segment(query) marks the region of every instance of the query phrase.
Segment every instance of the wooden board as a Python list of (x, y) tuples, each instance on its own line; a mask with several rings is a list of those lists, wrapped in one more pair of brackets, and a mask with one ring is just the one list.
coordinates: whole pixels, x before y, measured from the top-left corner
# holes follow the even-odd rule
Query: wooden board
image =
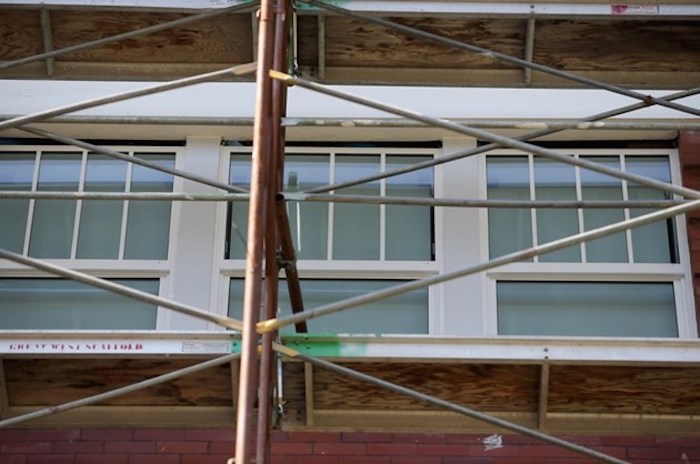
[(12, 60), (44, 52), (41, 32), (40, 15), (37, 10), (0, 10), (0, 60)]
[[(196, 364), (199, 360), (137, 359), (8, 359), (4, 360), (9, 403), (10, 406), (46, 406), (60, 404), (100, 393)], [(104, 405), (138, 405), (161, 406), (175, 405), (208, 406), (232, 406), (230, 365), (221, 365), (156, 386), (135, 392), (99, 404)]]
[[(537, 408), (539, 373), (539, 366), (517, 365), (423, 364), (348, 363), (344, 366), (448, 401), (483, 410), (521, 412), (535, 412)], [(320, 369), (314, 369), (314, 409), (399, 410), (434, 410), (438, 409), (404, 396)]]
[(700, 368), (671, 368), (571, 366), (551, 366), (548, 405), (548, 411), (556, 413), (626, 413), (660, 415), (700, 415)]

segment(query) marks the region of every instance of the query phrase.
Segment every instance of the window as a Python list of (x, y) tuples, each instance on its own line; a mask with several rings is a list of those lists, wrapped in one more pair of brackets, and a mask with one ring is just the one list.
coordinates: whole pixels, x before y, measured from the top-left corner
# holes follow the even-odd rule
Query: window
[[(33, 200), (3, 200), (0, 204), (0, 216), (11, 219), (0, 222), (0, 247), (42, 259), (120, 259), (167, 260), (170, 225), (171, 207), (170, 202), (148, 201), (59, 200), (37, 199)], [(147, 168), (85, 151), (71, 151), (48, 148), (31, 151), (22, 149), (3, 151), (0, 155), (0, 189), (29, 191), (110, 192), (170, 192), (173, 188), (173, 176)], [(174, 166), (175, 154), (170, 152), (158, 152), (124, 151), (130, 155), (170, 167)]]
[[(69, 280), (38, 278), (2, 278), (0, 282), (0, 329), (67, 330), (119, 330), (156, 329), (156, 307), (88, 285)], [(113, 279), (116, 283), (157, 295), (160, 282), (156, 279)]]
[[(429, 207), (343, 203), (297, 202), (289, 201), (287, 207), (292, 237), (299, 262), (305, 308), (311, 308), (395, 285), (403, 280), (430, 275), (438, 270), (434, 259), (434, 228), (433, 209)], [(425, 149), (292, 147), (287, 149), (285, 161), (284, 190), (288, 192), (301, 192), (318, 187), (342, 182), (432, 159), (434, 152)], [(311, 332), (355, 333), (429, 333), (429, 290), (425, 289), (395, 298), (308, 321)], [(246, 203), (234, 202), (229, 208), (224, 268), (227, 308), (231, 317), (241, 317), (243, 259), (245, 254), (248, 208)], [(387, 179), (337, 190), (332, 194), (383, 196), (432, 197), (434, 188), (433, 168), (428, 168)], [(251, 165), (249, 149), (230, 148), (224, 151), (229, 163), (229, 183), (243, 187), (249, 187)], [(279, 305), (282, 316), (291, 313), (285, 282), (281, 280)]]
[[(689, 284), (687, 265), (681, 259), (683, 223), (679, 218), (672, 218), (535, 257), (526, 263), (516, 263), (488, 273), (487, 280), (495, 309), (495, 331), (502, 335), (613, 336), (676, 337), (689, 335), (692, 329), (685, 327), (685, 316), (691, 310), (683, 297)], [(491, 199), (532, 200), (662, 200), (670, 198), (665, 192), (540, 157), (512, 151), (486, 156), (487, 197)], [(602, 209), (492, 209), (488, 213), (488, 255), (493, 258), (645, 214), (652, 210), (638, 208)], [(618, 154), (613, 151), (586, 150), (571, 155), (621, 170), (667, 182), (677, 181), (672, 174), (673, 152), (631, 150)]]

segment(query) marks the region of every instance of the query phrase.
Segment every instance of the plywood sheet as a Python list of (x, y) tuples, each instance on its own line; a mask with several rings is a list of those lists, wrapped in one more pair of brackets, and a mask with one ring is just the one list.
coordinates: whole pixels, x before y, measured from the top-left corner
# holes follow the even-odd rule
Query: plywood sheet
[(534, 53), (534, 62), (563, 69), (589, 71), (621, 71), (636, 72), (651, 71), (696, 72), (700, 70), (700, 21), (612, 21), (537, 20)]
[[(199, 360), (137, 359), (9, 359), (5, 360), (5, 372), (10, 406), (42, 406), (55, 405), (97, 394), (196, 364)], [(102, 405), (137, 405), (160, 406), (172, 405), (213, 406), (230, 406), (232, 402), (230, 365), (226, 364), (182, 377), (176, 380), (100, 403)]]
[(700, 414), (700, 368), (661, 368), (610, 366), (601, 367), (591, 366), (552, 366), (550, 372), (549, 402), (548, 411), (558, 413), (613, 413), (693, 415)]
[(0, 60), (11, 60), (33, 55), (44, 52), (42, 36), (39, 11), (35, 10), (4, 10), (0, 12)]
[[(344, 365), (364, 373), (452, 402), (479, 409), (493, 411), (534, 412), (537, 408), (539, 380), (539, 367), (524, 365), (457, 365), (418, 363), (389, 363), (349, 363)], [(314, 408), (319, 409), (396, 410), (431, 410), (438, 409), (401, 395), (321, 369), (314, 369)]]
[[(467, 52), (451, 47), (408, 36), (403, 33), (359, 20), (336, 17), (328, 17), (326, 28), (326, 62), (328, 66), (385, 67), (407, 67), (460, 68), (464, 69), (487, 68), (493, 69), (512, 68), (512, 66), (478, 54)], [(497, 21), (453, 18), (392, 18), (392, 20), (412, 27), (444, 36), (463, 42), (467, 42), (500, 52), (520, 57), (524, 56), (525, 21), (502, 19)]]
[[(129, 62), (220, 63), (241, 63), (253, 61), (253, 52), (251, 39), (252, 29), (250, 14), (229, 14), (155, 33), (73, 53), (60, 59), (74, 61), (110, 62), (115, 61)], [(186, 15), (167, 13), (138, 13), (131, 11), (96, 11), (78, 14), (74, 11), (57, 10), (51, 13), (51, 18), (54, 46), (57, 49), (118, 34), (177, 19)]]

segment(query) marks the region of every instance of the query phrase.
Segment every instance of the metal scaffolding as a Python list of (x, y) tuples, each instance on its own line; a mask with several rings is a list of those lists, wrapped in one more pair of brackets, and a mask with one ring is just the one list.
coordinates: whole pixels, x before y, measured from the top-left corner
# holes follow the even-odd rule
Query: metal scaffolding
[[(551, 443), (604, 462), (617, 463), (626, 462), (581, 445), (412, 390), (297, 351), (278, 342), (277, 330), (294, 323), (298, 332), (305, 332), (307, 320), (494, 268), (685, 213), (700, 208), (700, 191), (621, 171), (526, 142), (561, 130), (599, 128), (669, 129), (698, 128), (697, 122), (663, 123), (628, 123), (606, 120), (611, 117), (652, 105), (660, 105), (697, 116), (700, 110), (673, 101), (700, 92), (697, 88), (657, 98), (451, 39), (372, 16), (364, 15), (315, 0), (300, 1), (330, 12), (377, 24), (406, 34), (513, 64), (640, 100), (641, 102), (578, 120), (529, 122), (509, 121), (451, 121), (432, 117), (355, 96), (288, 74), (287, 66), (292, 5), (290, 0), (263, 0), (260, 5), (257, 62), (230, 68), (0, 121), (0, 130), (16, 127), (38, 136), (85, 149), (220, 189), (223, 193), (207, 194), (163, 193), (45, 192), (0, 192), (0, 199), (62, 199), (250, 202), (246, 259), (243, 321), (221, 316), (209, 311), (156, 296), (48, 262), (0, 249), (0, 257), (40, 270), (241, 331), (241, 353), (228, 355), (102, 394), (0, 421), (2, 428), (121, 395), (240, 358), (240, 369), (237, 408), (235, 463), (268, 463), (274, 392), (276, 355), (298, 360), (458, 413)], [(653, 208), (657, 211), (516, 252), (475, 265), (393, 286), (382, 290), (316, 308), (304, 310), (291, 233), (285, 207), (285, 201), (415, 205), (430, 207), (496, 208)], [(215, 80), (229, 75), (242, 75), (256, 70), (257, 87), (250, 191), (176, 169), (166, 168), (103, 147), (28, 126), (29, 122), (50, 121), (80, 121), (80, 117), (60, 116), (83, 109)], [(373, 122), (355, 121), (353, 125), (401, 127), (427, 125), (489, 141), (487, 145), (383, 173), (298, 193), (283, 192), (285, 127), (318, 124), (313, 120), (286, 119), (286, 87), (290, 84), (381, 110), (405, 119)], [(333, 190), (374, 181), (479, 154), (502, 146), (510, 147), (677, 195), (679, 199), (659, 201), (520, 201), (471, 199), (383, 197), (329, 194)], [(146, 34), (231, 11), (249, 8), (250, 3), (233, 8), (207, 12), (135, 31), (1, 64), (0, 69), (42, 60), (115, 41)], [(276, 319), (279, 270), (285, 270), (294, 315)], [(490, 133), (481, 127), (503, 127), (538, 130), (517, 138)], [(184, 118), (169, 122), (192, 124), (202, 123), (229, 124), (229, 120), (194, 121)], [(257, 320), (262, 302), (265, 319)], [(122, 123), (141, 123), (149, 120), (131, 119)], [(347, 120), (323, 123), (344, 126)], [(254, 416), (255, 403), (259, 404), (257, 420)]]

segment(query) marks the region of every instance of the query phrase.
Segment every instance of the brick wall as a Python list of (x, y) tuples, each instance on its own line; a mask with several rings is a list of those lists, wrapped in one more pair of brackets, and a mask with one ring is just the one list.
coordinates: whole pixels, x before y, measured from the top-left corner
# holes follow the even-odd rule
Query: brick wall
[[(576, 455), (570, 451), (543, 443), (531, 438), (518, 435), (385, 433), (295, 432), (274, 432), (272, 447), (272, 464), (518, 464), (591, 463), (596, 461)], [(12, 429), (0, 430), (0, 464), (225, 464), (234, 449), (234, 429)], [(565, 438), (635, 464), (700, 463), (700, 437), (645, 436), (569, 436)]]
[[(687, 187), (700, 190), (700, 131), (683, 131), (679, 137), (679, 149), (683, 183)], [(687, 214), (688, 232), (695, 293), (696, 311), (699, 326), (700, 328), (700, 285), (698, 284), (700, 276), (700, 210)]]

